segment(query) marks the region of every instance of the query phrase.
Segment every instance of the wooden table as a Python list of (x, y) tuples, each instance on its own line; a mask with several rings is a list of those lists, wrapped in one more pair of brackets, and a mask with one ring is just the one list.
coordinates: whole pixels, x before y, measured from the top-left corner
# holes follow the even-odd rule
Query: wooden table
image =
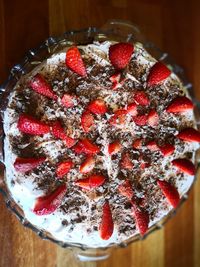
[[(35, 47), (50, 35), (58, 35), (70, 29), (78, 29), (90, 26), (101, 26), (109, 19), (127, 19), (138, 25), (147, 37), (164, 50), (169, 52), (176, 61), (185, 68), (187, 75), (194, 85), (197, 93), (200, 98), (200, 1), (190, 0), (191, 1), (177, 0), (172, 1), (146, 0), (46, 0), (39, 1), (27, 0), (0, 0), (0, 32), (1, 36), (0, 47), (0, 65), (1, 83), (5, 79), (11, 66), (19, 61), (26, 51), (30, 48)], [(5, 207), (2, 197), (0, 197), (0, 267), (50, 267), (54, 266), (61, 267), (89, 266), (114, 267), (128, 266), (135, 267), (180, 267), (186, 267), (200, 266), (200, 210), (199, 206), (200, 200), (200, 178), (192, 191), (188, 200), (174, 218), (161, 230), (154, 233), (144, 241), (135, 243), (125, 249), (117, 249), (108, 261), (97, 263), (79, 263), (74, 260), (68, 250), (62, 249), (47, 241), (43, 241), (32, 232), (22, 227), (17, 220)]]

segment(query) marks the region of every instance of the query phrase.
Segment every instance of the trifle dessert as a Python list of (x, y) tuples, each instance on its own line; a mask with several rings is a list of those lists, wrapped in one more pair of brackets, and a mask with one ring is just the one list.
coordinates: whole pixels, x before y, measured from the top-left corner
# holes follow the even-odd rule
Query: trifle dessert
[(200, 138), (193, 111), (193, 104), (180, 80), (167, 66), (153, 58), (139, 42), (131, 43), (117, 43), (113, 41), (105, 41), (82, 45), (67, 47), (40, 63), (29, 73), (20, 78), (10, 95), (8, 105), (4, 113), (4, 160), (6, 168), (6, 182), (14, 200), (22, 209), (27, 220), (37, 227), (46, 231), (59, 241), (82, 244), (91, 247), (104, 247), (114, 244), (118, 244), (138, 234), (145, 235), (150, 227), (165, 217), (172, 209), (177, 207), (181, 199), (193, 183), (195, 172), (195, 154), (199, 146)]

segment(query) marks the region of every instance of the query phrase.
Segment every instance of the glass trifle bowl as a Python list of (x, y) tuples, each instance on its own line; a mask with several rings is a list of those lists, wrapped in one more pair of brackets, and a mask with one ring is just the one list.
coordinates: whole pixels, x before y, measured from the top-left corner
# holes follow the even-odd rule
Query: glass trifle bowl
[[(164, 53), (153, 44), (144, 38), (137, 27), (130, 22), (122, 21), (108, 21), (103, 27), (99, 29), (91, 27), (86, 29), (75, 31), (66, 32), (63, 36), (57, 38), (51, 37), (46, 40), (39, 48), (30, 50), (29, 51), (21, 63), (14, 66), (11, 70), (8, 80), (2, 85), (0, 90), (1, 96), (0, 105), (1, 103), (1, 165), (2, 175), (1, 179), (0, 190), (4, 197), (7, 206), (17, 217), (24, 226), (31, 229), (42, 238), (53, 242), (65, 248), (72, 249), (78, 258), (83, 261), (106, 259), (109, 255), (111, 250), (116, 247), (125, 247), (132, 242), (144, 239), (150, 233), (161, 228), (164, 224), (176, 211), (179, 206), (187, 199), (188, 193), (194, 181), (194, 167), (198, 172), (198, 143), (200, 140), (199, 134), (196, 129), (191, 131), (192, 127), (198, 128), (199, 114), (198, 108), (199, 104), (195, 98), (192, 86), (186, 79), (183, 70), (171, 60), (168, 54)], [(141, 116), (139, 123), (133, 120), (137, 116), (132, 113), (136, 112), (134, 108), (143, 109), (137, 106), (147, 106), (151, 104), (144, 104), (144, 98), (133, 101), (134, 100), (129, 99), (130, 95), (126, 98), (129, 104), (130, 105), (121, 104), (120, 109), (123, 115), (126, 108), (126, 114), (127, 114), (130, 106), (130, 111), (129, 118), (134, 127), (139, 127), (143, 130), (139, 134), (145, 141), (137, 137), (137, 131), (134, 135), (133, 140), (131, 140), (131, 136), (126, 137), (127, 140), (124, 141), (121, 132), (125, 132), (125, 126), (120, 127), (119, 130), (120, 134), (109, 139), (112, 145), (116, 143), (116, 136), (121, 136), (120, 143), (124, 144), (126, 153), (130, 151), (131, 155), (128, 165), (132, 164), (135, 173), (128, 174), (129, 170), (125, 170), (120, 173), (120, 179), (114, 177), (117, 182), (117, 191), (115, 183), (112, 188), (100, 183), (99, 187), (92, 188), (92, 183), (89, 179), (90, 185), (83, 185), (83, 180), (78, 176), (70, 181), (71, 178), (69, 178), (70, 172), (64, 174), (65, 178), (59, 177), (58, 170), (49, 168), (48, 171), (53, 170), (54, 176), (51, 173), (43, 174), (45, 177), (50, 176), (50, 183), (55, 189), (55, 186), (62, 186), (65, 182), (70, 189), (70, 183), (73, 188), (77, 186), (81, 196), (86, 195), (91, 202), (100, 202), (97, 208), (100, 215), (96, 216), (95, 209), (94, 207), (90, 207), (94, 213), (94, 217), (92, 220), (86, 221), (87, 214), (91, 214), (91, 210), (86, 209), (85, 208), (80, 217), (79, 210), (81, 208), (76, 206), (85, 204), (72, 203), (65, 207), (61, 199), (62, 192), (58, 195), (56, 190), (52, 191), (54, 196), (57, 194), (58, 198), (55, 202), (51, 197), (51, 203), (46, 198), (50, 196), (47, 189), (46, 184), (49, 178), (45, 178), (46, 182), (42, 183), (38, 182), (41, 186), (38, 191), (36, 196), (34, 195), (34, 201), (39, 199), (43, 203), (47, 203), (52, 212), (52, 214), (47, 213), (41, 214), (43, 211), (36, 212), (37, 214), (32, 217), (32, 214), (35, 208), (28, 204), (27, 212), (25, 202), (29, 203), (27, 198), (24, 202), (18, 197), (22, 192), (20, 187), (16, 190), (11, 189), (16, 188), (15, 184), (21, 184), (20, 179), (24, 179), (28, 184), (29, 182), (26, 171), (23, 170), (19, 177), (16, 178), (15, 173), (12, 173), (12, 159), (8, 157), (12, 151), (9, 152), (8, 136), (12, 131), (15, 132), (17, 127), (15, 123), (7, 124), (8, 114), (7, 110), (11, 108), (11, 100), (11, 95), (15, 87), (19, 82), (23, 83), (30, 73), (37, 75), (37, 72), (43, 71), (41, 67), (47, 59), (54, 63), (55, 57), (61, 53), (66, 53), (66, 50), (75, 46), (84, 50), (87, 45), (91, 45), (87, 51), (88, 55), (92, 56), (95, 61), (99, 55), (101, 58), (101, 66), (106, 67), (108, 63), (104, 53), (107, 52), (108, 47), (117, 43), (125, 43), (134, 44), (136, 52), (141, 51), (140, 57), (141, 55), (140, 63), (144, 65), (147, 60), (151, 61), (152, 66), (158, 61), (163, 63), (167, 67), (167, 71), (173, 75), (173, 84), (168, 84), (171, 90), (171, 96), (166, 95), (170, 100), (167, 104), (176, 98), (180, 97), (178, 104), (175, 102), (171, 107), (171, 111), (166, 115), (166, 112), (160, 111), (158, 105), (159, 98), (161, 98), (160, 102), (162, 107), (162, 97), (164, 100), (164, 95), (160, 96), (159, 93), (160, 83), (155, 79), (158, 83), (157, 87), (153, 88), (154, 91), (149, 91), (146, 93), (157, 95), (157, 102), (154, 103), (154, 109), (152, 109), (152, 105), (148, 110), (148, 117), (144, 114), (140, 115), (147, 119), (148, 128), (154, 129), (150, 132), (146, 131), (145, 124), (141, 124)], [(108, 81), (110, 95), (106, 98), (109, 104), (113, 96), (111, 95), (116, 93), (114, 100), (117, 99), (117, 95), (121, 88), (131, 82), (136, 87), (131, 94), (135, 93), (135, 91), (143, 92), (141, 82), (131, 75), (132, 68), (128, 68), (130, 72), (122, 70), (115, 70), (111, 66), (107, 74), (102, 72), (102, 78), (109, 74)], [(160, 113), (160, 121), (162, 121), (161, 116), (168, 116), (172, 122), (172, 125), (165, 125), (165, 121), (163, 124), (163, 129), (161, 126), (160, 131), (167, 128), (173, 134), (178, 136), (182, 130), (182, 134), (180, 138), (174, 138), (168, 135), (169, 141), (168, 146), (164, 146), (163, 144), (156, 144), (153, 139), (156, 139), (156, 133), (154, 130), (158, 127), (157, 123), (157, 113), (155, 116), (155, 108), (158, 109)], [(49, 126), (56, 140), (56, 141), (50, 137), (52, 133), (49, 134), (47, 142), (41, 139), (29, 139), (29, 145), (33, 144), (39, 146), (40, 150), (44, 149), (43, 144), (50, 143), (54, 145), (54, 141), (59, 143), (57, 150), (68, 152), (63, 150), (62, 137), (63, 135), (53, 132), (53, 126)], [(102, 159), (105, 155), (104, 164), (108, 164), (110, 160), (119, 163), (115, 154), (119, 153), (121, 162), (123, 153), (120, 151), (119, 146), (113, 148), (113, 151), (108, 156), (109, 148), (106, 153), (104, 148), (102, 148), (101, 157)], [(120, 107), (116, 108), (116, 103), (108, 108), (114, 112), (110, 115), (100, 114), (96, 114), (92, 108), (89, 112), (90, 118), (98, 120), (104, 116), (109, 119), (119, 113), (115, 113)], [(157, 168), (156, 161), (163, 157), (162, 163), (165, 169), (152, 169), (159, 176), (156, 178), (152, 178), (151, 166), (151, 155), (153, 155), (155, 168)], [(58, 214), (56, 210), (60, 210), (59, 220), (53, 221), (50, 220), (51, 227), (46, 227), (45, 223), (54, 214)], [(148, 202), (157, 207), (156, 201), (160, 201), (156, 197), (152, 199), (152, 195), (159, 196), (162, 200), (160, 205), (160, 210), (148, 207)], [(43, 92), (41, 97), (41, 91), (39, 92), (36, 83), (35, 101), (38, 101), (49, 94)], [(146, 148), (150, 156), (146, 160), (141, 159), (141, 154), (140, 150), (143, 145), (145, 147), (144, 152)], [(109, 178), (107, 176), (112, 177), (114, 172), (111, 168), (110, 173), (105, 174), (105, 170), (99, 168), (96, 173), (99, 174), (99, 170), (102, 170), (103, 176), (107, 177), (105, 185)], [(123, 223), (121, 217), (119, 217), (125, 213), (128, 221), (124, 227), (122, 227), (119, 222)], [(45, 161), (41, 164), (45, 164), (49, 152), (53, 153), (54, 146), (49, 146), (45, 155)], [(60, 161), (66, 160), (66, 157), (62, 158), (60, 155), (54, 154), (59, 160), (56, 159), (56, 165), (58, 165)], [(84, 183), (88, 182), (88, 177), (92, 177), (87, 172), (83, 172)], [(59, 119), (59, 112), (63, 112), (59, 106), (53, 116)], [(67, 209), (72, 209), (74, 204), (77, 209), (73, 209), (73, 214), (65, 215)], [(147, 191), (141, 189), (141, 184), (145, 182), (149, 186)], [(130, 183), (134, 182), (135, 176), (142, 181), (130, 186)], [(99, 47), (104, 47), (97, 56), (94, 51), (95, 49), (99, 49)], [(86, 228), (84, 232), (83, 228), (76, 228), (78, 224), (83, 223)], [(72, 226), (69, 230), (69, 224), (75, 224), (76, 233), (71, 235), (74, 231)], [(87, 241), (87, 235), (90, 236), (92, 231), (96, 232), (93, 237)], [(19, 158), (30, 158), (30, 155), (21, 154), (20, 154)], [(18, 165), (17, 170), (21, 172), (20, 168), (23, 164), (18, 159)], [(176, 95), (176, 91), (181, 86), (183, 93)], [(171, 173), (169, 170), (169, 163), (174, 162)], [(137, 173), (138, 163), (143, 170), (144, 171)], [(102, 224), (110, 223), (111, 219), (114, 224), (108, 227)], [(157, 132), (158, 136), (165, 136), (166, 132)], [(67, 110), (74, 107), (70, 107), (68, 103), (64, 110), (67, 114)], [(100, 230), (100, 234), (103, 239), (101, 243), (97, 236)], [(119, 202), (118, 212), (115, 213), (114, 208)], [(23, 149), (27, 144), (20, 144), (17, 145)], [(95, 216), (98, 217), (97, 220), (100, 227), (97, 227), (95, 220)], [(58, 57), (55, 62), (59, 63), (63, 60)], [(59, 88), (59, 84), (54, 86), (54, 92)], [(48, 87), (43, 80), (43, 89)], [(173, 177), (173, 171), (177, 177), (177, 182)], [(58, 105), (64, 105), (61, 97), (59, 104)], [(104, 204), (110, 202), (113, 203), (108, 207)], [(104, 234), (101, 233), (105, 228), (108, 233)], [(93, 229), (90, 222), (94, 220), (94, 227)], [(142, 182), (143, 176), (149, 179)], [(182, 83), (176, 78), (175, 74), (181, 79)], [(122, 209), (121, 202), (124, 202), (124, 210)], [(64, 238), (63, 235), (72, 236), (69, 238)], [(91, 160), (92, 156), (87, 154), (87, 157)], [(104, 85), (99, 89), (106, 90)], [(136, 141), (140, 140), (133, 145), (131, 141)], [(86, 157), (81, 155), (82, 162)], [(75, 220), (73, 216), (78, 217), (80, 220)], [(97, 80), (99, 79), (98, 75), (94, 72), (93, 76), (97, 75)], [(30, 164), (26, 164), (26, 168), (30, 168)], [(109, 120), (107, 120), (105, 127), (109, 124)], [(69, 78), (63, 75), (63, 79), (67, 79)], [(167, 182), (163, 184), (163, 178), (165, 181), (165, 177)], [(83, 99), (87, 98), (84, 92)], [(17, 106), (20, 111), (21, 104)], [(69, 155), (76, 158), (73, 153)], [(37, 178), (38, 172), (35, 173), (36, 180)], [(75, 100), (75, 105), (80, 102)], [(118, 221), (116, 226), (113, 221)], [(48, 105), (44, 110), (48, 111)], [(97, 122), (99, 130), (100, 122)], [(181, 131), (177, 133), (177, 127)], [(96, 163), (102, 160), (96, 159)], [(69, 219), (73, 217), (73, 223)], [(119, 239), (117, 235), (123, 235)], [(127, 184), (126, 176), (129, 177)], [(176, 162), (178, 156), (180, 161)], [(76, 176), (75, 172), (70, 174)], [(184, 131), (186, 127), (187, 129), (186, 134)], [(78, 180), (79, 184), (76, 184), (76, 180)], [(148, 213), (151, 209), (152, 214)], [(61, 235), (59, 232), (62, 227)], [(186, 100), (184, 95), (188, 96)], [(45, 116), (48, 114), (53, 115), (47, 112)], [(163, 74), (161, 69), (161, 71), (161, 77)], [(34, 110), (34, 102), (32, 108)], [(194, 113), (190, 110), (194, 109)], [(80, 132), (84, 136), (85, 133)], [(50, 157), (50, 165), (52, 159)], [(130, 169), (126, 165), (126, 169)], [(67, 194), (71, 192), (63, 192)], [(72, 194), (70, 198), (74, 198)], [(31, 90), (28, 87), (28, 92)], [(104, 136), (104, 131), (101, 135)], [(173, 157), (173, 152), (176, 156)], [(95, 95), (91, 97), (94, 99)], [(186, 154), (187, 159), (184, 158)], [(139, 156), (139, 162), (137, 157), (137, 156)], [(168, 166), (165, 165), (167, 161)], [(126, 185), (125, 189), (122, 187)], [(60, 79), (59, 82), (63, 83)], [(49, 100), (54, 101), (57, 99)], [(57, 141), (58, 138), (62, 139)], [(130, 146), (130, 140), (131, 142), (131, 149)], [(148, 198), (149, 194), (151, 199)], [(149, 139), (149, 133), (151, 138)], [(111, 215), (112, 211), (114, 215)], [(193, 102), (194, 105), (190, 104)], [(79, 170), (80, 166), (77, 167)], [(150, 55), (154, 57), (153, 59)], [(190, 132), (188, 133), (188, 128)], [(81, 140), (82, 136), (80, 135)], [(85, 152), (83, 153), (90, 154)]]

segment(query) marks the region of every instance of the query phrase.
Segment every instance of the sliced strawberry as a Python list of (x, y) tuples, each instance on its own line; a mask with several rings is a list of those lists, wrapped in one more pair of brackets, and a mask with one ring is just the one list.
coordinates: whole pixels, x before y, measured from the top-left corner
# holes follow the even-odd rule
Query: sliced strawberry
[(112, 215), (109, 203), (110, 202), (106, 201), (105, 202), (103, 205), (102, 212), (103, 210), (102, 219), (99, 228), (99, 232), (100, 236), (103, 240), (107, 240), (112, 236), (114, 228), (114, 224), (113, 222)]
[(95, 158), (92, 156), (88, 156), (85, 161), (81, 164), (80, 168), (80, 172), (83, 173), (87, 173), (93, 170), (93, 169), (95, 165)]
[(176, 136), (182, 140), (190, 142), (200, 142), (200, 132), (193, 128), (187, 128), (183, 130)]
[(168, 112), (175, 113), (179, 113), (184, 112), (190, 110), (192, 110), (194, 106), (191, 100), (185, 96), (180, 96), (176, 98), (175, 98), (167, 108), (166, 111)]
[(175, 147), (173, 145), (166, 143), (168, 144), (162, 145), (164, 146), (159, 146), (159, 148), (161, 152), (164, 156), (168, 156), (174, 153)]
[(60, 122), (59, 121), (55, 121), (52, 126), (51, 129), (51, 131), (55, 138), (63, 140), (65, 144), (68, 148), (71, 148), (76, 142), (76, 140), (66, 135), (66, 134)]
[(130, 60), (133, 53), (134, 49), (133, 45), (129, 43), (116, 43), (118, 44), (111, 45), (109, 49), (109, 58), (111, 62), (111, 63), (115, 68), (116, 69), (123, 69), (126, 67)]
[(147, 144), (147, 148), (152, 151), (158, 151), (159, 149), (159, 148), (156, 142), (155, 141), (151, 141)]
[(118, 186), (118, 190), (120, 193), (122, 195), (126, 197), (130, 200), (133, 198), (134, 194), (130, 180), (126, 179), (122, 184)]
[(126, 118), (127, 111), (123, 109), (121, 109), (116, 111), (115, 111), (114, 115), (110, 118), (109, 123), (114, 126), (123, 126), (125, 122)]
[(134, 149), (141, 149), (142, 147), (142, 139), (139, 138), (139, 139), (134, 140), (133, 144), (132, 145)]
[(193, 176), (194, 174), (195, 176), (195, 167), (193, 163), (189, 160), (184, 158), (180, 158), (178, 159), (174, 159), (172, 162), (172, 164), (178, 168), (179, 170), (180, 171)]
[(110, 155), (115, 154), (119, 152), (121, 150), (122, 146), (120, 143), (121, 142), (116, 141), (108, 145), (108, 152)]
[(134, 117), (133, 116), (133, 121), (134, 121), (136, 125), (141, 126), (145, 126), (147, 122), (147, 115), (139, 115)]
[(160, 188), (162, 191), (162, 192), (165, 196), (171, 205), (175, 208), (177, 207), (180, 201), (180, 197), (179, 194), (177, 190), (174, 186), (167, 182), (162, 180), (158, 180), (157, 183)]
[(150, 86), (156, 85), (163, 81), (167, 78), (168, 78), (171, 73), (171, 72), (162, 62), (158, 62), (153, 65), (153, 66), (150, 70), (149, 74), (147, 78), (147, 85)]
[(66, 160), (66, 161), (59, 163), (56, 170), (56, 175), (60, 178), (61, 178), (69, 172), (73, 165), (73, 162), (70, 160)]
[(136, 103), (132, 103), (128, 105), (127, 108), (127, 113), (131, 115), (132, 116), (136, 116), (138, 113), (137, 108), (137, 104)]
[(104, 184), (105, 180), (105, 177), (103, 175), (95, 174), (92, 175), (86, 178), (77, 180), (76, 182), (75, 180), (75, 184), (80, 187), (84, 189), (90, 190), (91, 189), (96, 188)]
[(111, 76), (109, 77), (111, 78), (109, 78), (112, 83), (117, 82), (118, 84), (121, 78), (121, 72), (116, 72)]
[(65, 107), (70, 108), (74, 106), (74, 102), (75, 98), (74, 96), (68, 94), (64, 94), (61, 100), (62, 103)]
[(134, 99), (137, 104), (140, 105), (146, 106), (149, 105), (150, 102), (146, 94), (144, 93), (146, 92), (141, 91), (137, 91), (134, 95)]
[(97, 114), (103, 115), (104, 114), (108, 111), (107, 107), (104, 101), (100, 99), (97, 99), (89, 103), (88, 107), (87, 107), (92, 113)]
[(159, 121), (159, 116), (157, 112), (153, 109), (149, 112), (147, 120), (149, 126), (150, 125), (152, 127), (154, 127), (158, 125)]
[(80, 140), (77, 144), (74, 149), (77, 154), (82, 153), (89, 154), (93, 155), (91, 154), (96, 154), (100, 152), (100, 148), (95, 144), (94, 144), (87, 138), (83, 138), (85, 139)]
[(68, 49), (66, 53), (66, 65), (73, 71), (83, 77), (87, 76), (86, 69), (80, 53), (80, 52), (77, 47), (72, 47)]
[(23, 173), (25, 173), (35, 168), (36, 168), (47, 159), (43, 157), (41, 158), (16, 158), (15, 162), (14, 163), (14, 167), (16, 171)]
[(136, 224), (137, 227), (139, 231), (142, 236), (147, 232), (149, 223), (149, 216), (148, 212), (146, 212), (139, 210), (137, 206), (135, 205), (133, 205), (133, 214)]
[(50, 127), (46, 124), (42, 122), (37, 120), (34, 118), (30, 116), (25, 114), (21, 114), (19, 117), (18, 123), (17, 126), (18, 128), (21, 132), (33, 135), (41, 135), (46, 134), (50, 132)]
[(51, 193), (47, 195), (43, 196), (37, 198), (36, 201), (33, 211), (36, 215), (47, 215), (53, 213), (62, 203), (63, 198), (66, 192), (66, 185), (60, 185), (58, 188)]
[(129, 153), (124, 153), (122, 156), (122, 158), (120, 164), (121, 168), (125, 169), (132, 170), (134, 166), (130, 158), (130, 157)]
[(38, 73), (38, 74), (35, 75), (30, 82), (30, 85), (33, 90), (40, 94), (52, 99), (57, 100), (58, 97), (56, 95), (53, 91), (51, 86), (50, 86), (42, 75)]
[(87, 111), (83, 113), (81, 117), (81, 124), (84, 131), (84, 132), (89, 133), (92, 128), (94, 124), (94, 118), (92, 114), (89, 112)]

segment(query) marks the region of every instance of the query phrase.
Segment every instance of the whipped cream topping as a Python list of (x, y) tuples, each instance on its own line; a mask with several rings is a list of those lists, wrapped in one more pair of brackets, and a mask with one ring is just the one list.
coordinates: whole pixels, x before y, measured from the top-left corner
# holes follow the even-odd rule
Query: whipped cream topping
[[(177, 171), (171, 164), (172, 159), (186, 157), (194, 162), (195, 153), (200, 144), (183, 142), (175, 138), (180, 129), (187, 127), (196, 127), (193, 111), (188, 111), (178, 115), (165, 112), (165, 108), (177, 95), (182, 95), (185, 90), (179, 78), (173, 73), (160, 85), (153, 88), (146, 88), (146, 81), (150, 68), (157, 62), (143, 47), (140, 43), (134, 44), (134, 52), (128, 67), (123, 73), (125, 80), (124, 85), (114, 92), (111, 88), (112, 84), (109, 77), (115, 72), (108, 58), (108, 50), (112, 42), (107, 42), (101, 43), (95, 43), (79, 47), (87, 69), (88, 79), (83, 79), (65, 67), (65, 59), (66, 51), (61, 51), (44, 61), (31, 72), (20, 79), (10, 96), (8, 107), (4, 114), (4, 121), (5, 141), (4, 145), (6, 173), (6, 182), (13, 198), (23, 210), (26, 218), (34, 225), (49, 232), (54, 237), (61, 241), (86, 245), (90, 247), (102, 247), (123, 242), (138, 233), (130, 206), (125, 198), (118, 193), (117, 188), (125, 178), (131, 179), (137, 198), (145, 198), (144, 208), (148, 211), (150, 218), (150, 226), (161, 220), (172, 209), (156, 183), (157, 178), (171, 182), (177, 189), (181, 197), (188, 191), (195, 177)], [(99, 97), (103, 99), (110, 110), (114, 111), (125, 107), (130, 103), (133, 92), (139, 89), (145, 90), (151, 102), (150, 108), (156, 107), (160, 122), (158, 127), (154, 128), (147, 126), (137, 126), (129, 116), (123, 128), (109, 129), (108, 120), (113, 114), (109, 112), (102, 116), (96, 115), (96, 129), (90, 134), (90, 138), (96, 142), (101, 148), (101, 154), (97, 155), (95, 170), (104, 174), (108, 177), (108, 183), (87, 193), (74, 185), (74, 181), (83, 178), (79, 171), (79, 167), (84, 158), (83, 154), (78, 156), (71, 150), (66, 148), (61, 140), (55, 140), (50, 133), (42, 136), (26, 136), (18, 130), (17, 123), (20, 113), (27, 112), (43, 121), (53, 121), (60, 119), (65, 126), (67, 133), (73, 138), (77, 139), (85, 135), (80, 128), (80, 116), (90, 101)], [(57, 163), (70, 157), (74, 162), (75, 166), (66, 176), (67, 192), (62, 204), (56, 211), (49, 215), (38, 216), (32, 212), (37, 197), (42, 196), (54, 188), (57, 179), (55, 175), (55, 167)], [(141, 171), (139, 167), (140, 160), (138, 151), (132, 151), (132, 161), (134, 165), (134, 171), (120, 170), (119, 163), (123, 152), (132, 150), (132, 142), (138, 138), (142, 138), (146, 140), (155, 140), (161, 143), (169, 139), (173, 141), (175, 146), (175, 152), (167, 157), (163, 157), (158, 151), (150, 152), (144, 145), (139, 152), (151, 159), (151, 165)], [(28, 83), (36, 73), (42, 73), (52, 86), (55, 93), (59, 96), (59, 101), (55, 102), (35, 93), (29, 88)], [(107, 198), (111, 206), (114, 225), (114, 232), (109, 240), (102, 240), (99, 235), (98, 229), (102, 214), (102, 205)], [(24, 174), (17, 172), (13, 165), (17, 157), (44, 155), (48, 159), (35, 170)], [(70, 92), (77, 94), (80, 102), (71, 109), (67, 109), (60, 104), (60, 99), (64, 93)], [(116, 139), (120, 141), (124, 150), (112, 160), (108, 153), (107, 145)]]

